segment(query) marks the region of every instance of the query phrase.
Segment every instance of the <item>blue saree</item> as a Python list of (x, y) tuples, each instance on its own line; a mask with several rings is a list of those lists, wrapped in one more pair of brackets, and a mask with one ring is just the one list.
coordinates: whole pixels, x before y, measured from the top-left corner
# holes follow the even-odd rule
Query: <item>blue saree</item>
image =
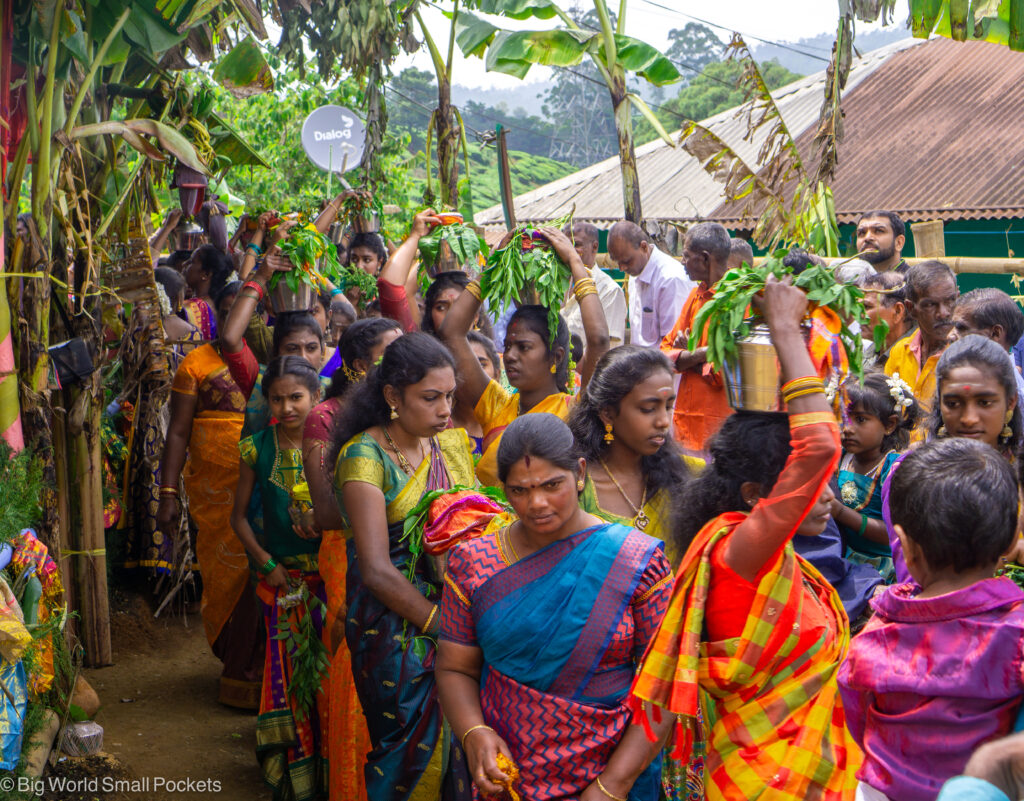
[[(605, 524), (580, 531), (515, 562), (505, 529), (458, 545), (450, 553), (442, 611), (442, 638), (481, 648), (485, 660), (481, 681), (481, 705), (485, 721), (505, 739), (521, 772), (521, 792), (532, 801), (566, 801), (576, 798), (600, 774), (631, 721), (624, 703), (638, 662), (657, 626), (668, 599), (671, 575), (661, 542), (620, 524)], [(660, 790), (660, 760), (656, 760), (633, 786), (629, 801), (657, 801)]]

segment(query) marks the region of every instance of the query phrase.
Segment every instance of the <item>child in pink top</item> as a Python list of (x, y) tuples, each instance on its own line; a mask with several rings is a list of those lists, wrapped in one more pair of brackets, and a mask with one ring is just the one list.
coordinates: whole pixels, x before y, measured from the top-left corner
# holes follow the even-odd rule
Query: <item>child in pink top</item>
[(846, 661), (839, 670), (839, 683), (850, 731), (866, 755), (859, 774), (863, 798), (889, 798), (895, 801), (934, 801), (944, 781), (962, 772), (971, 753), (984, 742), (1011, 733), (1024, 690), (1024, 592), (1008, 578), (993, 578), (994, 570), (1016, 536), (1018, 493), (1016, 477), (1007, 461), (990, 446), (965, 438), (935, 440), (906, 455), (893, 477), (890, 504), (892, 519), (913, 582), (892, 586), (872, 602), (876, 615), (853, 641)]

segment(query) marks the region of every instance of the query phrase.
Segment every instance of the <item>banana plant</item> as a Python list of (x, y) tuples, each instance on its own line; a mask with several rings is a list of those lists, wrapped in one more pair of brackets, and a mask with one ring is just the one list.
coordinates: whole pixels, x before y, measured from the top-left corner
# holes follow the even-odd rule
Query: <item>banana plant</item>
[[(910, 24), (914, 37), (927, 39), (933, 34), (959, 41), (980, 40), (1004, 45), (1015, 51), (1024, 51), (1024, 0), (909, 0)], [(863, 21), (874, 22), (881, 18), (884, 25), (890, 23), (895, 0), (839, 0), (840, 16), (854, 14)]]
[(533, 18), (545, 20), (558, 19), (562, 25), (553, 29), (513, 31), (501, 29), (484, 18), (464, 11), (459, 17), (455, 36), (464, 54), (484, 57), (487, 69), (523, 78), (534, 64), (569, 68), (589, 57), (607, 86), (612, 104), (618, 140), (625, 218), (638, 223), (643, 219), (633, 136), (632, 113), (639, 110), (669, 147), (676, 144), (645, 102), (627, 87), (627, 75), (637, 74), (658, 87), (681, 80), (680, 72), (669, 59), (649, 44), (626, 35), (627, 0), (620, 0), (617, 17), (614, 22), (606, 0), (591, 0), (600, 25), (599, 31), (583, 28), (575, 19), (551, 0), (480, 0), (479, 11), (518, 20)]

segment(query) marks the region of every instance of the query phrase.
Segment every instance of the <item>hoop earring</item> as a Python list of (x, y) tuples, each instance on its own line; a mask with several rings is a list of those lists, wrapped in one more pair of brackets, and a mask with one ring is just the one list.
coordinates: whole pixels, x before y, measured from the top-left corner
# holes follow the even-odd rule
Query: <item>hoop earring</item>
[(397, 408), (391, 407), (390, 414), (390, 419), (393, 420), (397, 420), (399, 417), (399, 415), (396, 409)]
[(603, 438), (605, 443), (611, 443), (614, 439), (613, 431), (613, 427), (611, 423), (605, 423), (605, 434)]

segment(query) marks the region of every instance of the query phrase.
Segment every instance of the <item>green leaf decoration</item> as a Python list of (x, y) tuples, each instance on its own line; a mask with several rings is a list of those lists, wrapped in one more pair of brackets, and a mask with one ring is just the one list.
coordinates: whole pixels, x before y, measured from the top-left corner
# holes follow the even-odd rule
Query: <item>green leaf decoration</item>
[(252, 37), (246, 37), (219, 60), (213, 72), (213, 78), (229, 90), (234, 97), (241, 98), (272, 91), (274, 87), (274, 76), (262, 50)]

